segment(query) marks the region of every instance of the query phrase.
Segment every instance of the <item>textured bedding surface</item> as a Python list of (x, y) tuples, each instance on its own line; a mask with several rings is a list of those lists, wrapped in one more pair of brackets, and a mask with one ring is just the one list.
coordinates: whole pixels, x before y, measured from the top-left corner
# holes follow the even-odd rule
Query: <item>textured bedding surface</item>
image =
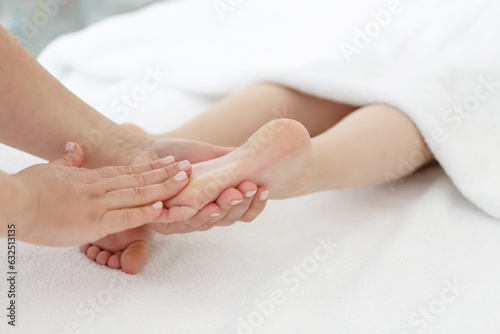
[[(155, 133), (168, 130), (207, 109), (218, 98), (250, 83), (263, 80), (277, 81), (313, 94), (359, 105), (374, 102), (392, 103), (411, 115), (426, 137), (440, 127), (449, 138), (433, 148), (449, 176), (439, 167), (430, 167), (397, 184), (363, 189), (321, 193), (289, 200), (270, 202), (266, 211), (254, 222), (192, 234), (156, 237), (150, 260), (137, 277), (96, 265), (74, 248), (58, 249), (19, 244), (18, 274), (18, 326), (14, 331), (1, 320), (1, 333), (441, 333), (497, 333), (500, 329), (500, 269), (500, 222), (476, 207), (496, 215), (496, 158), (488, 154), (488, 165), (483, 152), (493, 152), (493, 136), (474, 134), (472, 124), (486, 124), (484, 114), (492, 117), (487, 128), (494, 125), (495, 90), (455, 131), (443, 127), (445, 120), (435, 111), (465, 100), (491, 73), (491, 52), (468, 55), (474, 62), (449, 55), (453, 47), (465, 49), (459, 38), (484, 47), (498, 30), (488, 16), (498, 11), (494, 1), (445, 1), (401, 2), (401, 12), (364, 48), (348, 62), (338, 45), (354, 42), (357, 26), (361, 29), (373, 18), (370, 12), (388, 8), (388, 1), (359, 1), (338, 8), (326, 1), (311, 1), (307, 5), (277, 1), (242, 2), (220, 17), (210, 1), (195, 0), (161, 3), (137, 13), (109, 19), (82, 32), (64, 37), (51, 44), (39, 60), (74, 92), (116, 122), (133, 122)], [(0, 170), (14, 172), (40, 160), (5, 147), (0, 147)], [(122, 94), (132, 94), (150, 73), (156, 73), (159, 85), (131, 107), (122, 100)], [(418, 23), (430, 29), (425, 32), (437, 42), (400, 46), (390, 41), (423, 38)], [(479, 25), (490, 25), (480, 37), (466, 39), (466, 34)], [(448, 34), (434, 28), (441, 17), (447, 21)], [(400, 56), (382, 60), (381, 50), (392, 50)], [(425, 23), (411, 21), (410, 12), (426, 17)], [(453, 74), (458, 67), (469, 74), (457, 77)], [(414, 57), (415, 66), (409, 68), (404, 60)], [(0, 291), (7, 290), (6, 280), (0, 280)], [(449, 85), (465, 82), (457, 91)], [(0, 249), (7, 249), (6, 241), (0, 239)], [(415, 54), (427, 50), (427, 59)], [(317, 75), (331, 69), (333, 75)], [(390, 71), (386, 76), (377, 72), (383, 69)], [(456, 28), (465, 21), (470, 23), (461, 29)], [(1, 306), (8, 300), (2, 292)], [(472, 200), (475, 205), (461, 195), (460, 190)], [(397, 85), (399, 94), (390, 94)], [(465, 159), (468, 150), (473, 161)], [(469, 12), (470, 21), (462, 19)]]
[[(94, 264), (75, 248), (60, 249), (46, 248), (18, 244), (18, 323), (15, 331), (7, 327), (5, 319), (0, 324), (3, 333), (299, 333), (499, 333), (500, 293), (499, 289), (500, 233), (497, 221), (485, 215), (460, 196), (442, 170), (436, 167), (419, 173), (393, 190), (386, 187), (337, 192), (328, 192), (295, 199), (271, 202), (264, 214), (251, 224), (239, 223), (231, 227), (214, 229), (209, 232), (157, 237), (153, 246), (150, 260), (138, 276), (131, 276)], [(1, 291), (7, 291), (6, 280), (1, 280)], [(1, 239), (0, 248), (6, 250), (6, 241)], [(6, 306), (6, 294), (2, 294), (0, 301)]]

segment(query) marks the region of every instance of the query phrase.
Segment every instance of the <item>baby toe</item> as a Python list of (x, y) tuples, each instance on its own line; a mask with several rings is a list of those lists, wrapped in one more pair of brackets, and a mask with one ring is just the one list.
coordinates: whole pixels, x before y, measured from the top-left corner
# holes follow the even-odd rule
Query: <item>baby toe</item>
[(116, 253), (110, 256), (107, 263), (108, 267), (109, 267), (113, 269), (120, 269), (121, 265), (121, 252), (117, 253)]
[(106, 265), (110, 257), (111, 257), (111, 253), (107, 251), (101, 251), (97, 256), (96, 258), (96, 262), (101, 265)]
[(91, 260), (95, 261), (97, 257), (97, 256), (101, 251), (102, 250), (98, 247), (96, 246), (92, 246), (87, 249), (87, 255)]

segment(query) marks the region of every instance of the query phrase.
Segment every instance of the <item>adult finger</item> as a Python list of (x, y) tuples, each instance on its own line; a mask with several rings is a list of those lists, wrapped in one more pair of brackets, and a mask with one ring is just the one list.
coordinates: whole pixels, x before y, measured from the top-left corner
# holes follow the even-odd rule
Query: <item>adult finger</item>
[(216, 225), (221, 226), (227, 226), (232, 224), (241, 219), (241, 218), (247, 211), (252, 203), (253, 199), (257, 192), (257, 186), (253, 183), (249, 181), (245, 181), (239, 185), (237, 189), (241, 195), (242, 201), (229, 203), (232, 207), (229, 211)]
[(242, 193), (235, 188), (230, 188), (225, 190), (220, 194), (215, 203), (221, 208), (221, 215), (212, 219), (206, 223), (208, 224), (219, 224), (230, 212), (232, 210), (237, 206), (242, 203), (243, 197)]
[[(171, 156), (150, 162), (127, 166), (121, 166), (105, 167), (94, 170), (100, 174), (104, 178), (115, 177), (121, 175), (126, 175), (139, 174), (147, 172), (168, 166), (175, 163), (175, 159)], [(180, 164), (187, 163), (189, 162), (180, 161)]]
[(122, 175), (111, 178), (106, 178), (99, 182), (109, 191), (111, 191), (136, 187), (143, 187), (156, 184), (161, 183), (174, 176), (182, 171), (186, 172), (191, 170), (191, 165), (189, 163), (175, 163), (165, 167), (140, 174)]
[(101, 228), (103, 233), (100, 237), (141, 226), (147, 223), (153, 222), (154, 225), (160, 224), (165, 225), (181, 220), (185, 220), (189, 219), (195, 215), (198, 210), (188, 207), (176, 207), (168, 209), (164, 209), (161, 200), (151, 205), (146, 205), (141, 207), (128, 209), (111, 210), (105, 213), (101, 218)]
[(209, 203), (192, 217), (188, 219), (167, 224), (161, 223), (150, 223), (154, 230), (162, 234), (167, 234), (187, 233), (195, 231), (201, 226), (211, 219), (215, 216), (220, 215), (220, 208), (214, 203)]
[(176, 195), (187, 186), (189, 180), (186, 172), (179, 172), (177, 175), (161, 183), (142, 187), (136, 187), (112, 191), (105, 194), (104, 197), (109, 209), (131, 208), (144, 205), (158, 201), (163, 201), (173, 197)]
[(163, 213), (163, 203), (160, 201), (151, 204), (133, 208), (110, 210), (103, 214), (100, 220), (99, 228), (101, 233), (100, 237), (141, 226), (149, 222), (157, 220)]
[(70, 167), (81, 167), (83, 162), (83, 151), (81, 147), (76, 143), (72, 142), (68, 142), (65, 146), (65, 152), (62, 156), (51, 162), (51, 164)]
[(269, 196), (269, 192), (268, 188), (264, 187), (258, 187), (257, 191), (248, 210), (243, 214), (239, 220), (245, 222), (251, 222), (261, 214), (265, 208), (267, 204)]

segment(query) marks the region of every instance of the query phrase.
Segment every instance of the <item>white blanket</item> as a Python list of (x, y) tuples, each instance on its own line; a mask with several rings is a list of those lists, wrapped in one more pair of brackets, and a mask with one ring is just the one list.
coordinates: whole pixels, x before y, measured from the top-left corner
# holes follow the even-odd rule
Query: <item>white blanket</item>
[[(152, 69), (158, 68), (171, 74), (163, 83), (204, 96), (220, 97), (256, 81), (271, 80), (323, 97), (357, 105), (380, 102), (394, 105), (409, 115), (418, 126), (438, 160), (461, 192), (474, 203), (491, 215), (500, 218), (500, 171), (500, 157), (491, 153), (496, 151), (500, 140), (500, 32), (500, 2), (493, 0), (443, 0), (439, 1), (381, 0), (331, 1), (316, 0), (305, 2), (278, 0), (233, 1), (232, 10), (213, 8), (212, 1), (193, 0), (159, 4), (134, 15), (118, 17), (56, 42), (41, 57), (42, 62), (78, 92), (83, 81), (96, 86), (84, 98), (96, 103), (102, 112), (122, 116), (130, 111), (118, 97), (124, 85), (139, 82)], [(143, 104), (135, 110), (131, 120), (145, 122), (141, 111), (147, 107)], [(118, 101), (109, 100), (109, 93), (114, 90)], [(156, 103), (151, 97), (147, 102)]]
[[(500, 232), (498, 223), (464, 199), (439, 167), (428, 168), (393, 188), (384, 186), (367, 189), (323, 193), (290, 200), (271, 202), (265, 213), (255, 222), (207, 232), (156, 238), (150, 261), (135, 278), (92, 263), (74, 249), (51, 249), (20, 244), (18, 292), (18, 333), (146, 333), (497, 333), (500, 329), (500, 269)], [(234, 2), (233, 10), (222, 13), (214, 9), (211, 1), (192, 0), (159, 4), (137, 13), (114, 18), (54, 42), (41, 57), (42, 63), (82, 98), (116, 121), (134, 122), (153, 132), (166, 131), (206, 109), (215, 99), (255, 81), (272, 80), (321, 96), (359, 105), (374, 102), (392, 103), (410, 115), (426, 136), (438, 159), (463, 194), (490, 214), (500, 216), (498, 201), (498, 158), (493, 154), (496, 141), (494, 105), (498, 107), (498, 87), (493, 86), (489, 97), (480, 99), (488, 88), (476, 90), (482, 79), (497, 78), (499, 58), (493, 36), (498, 33), (499, 5), (493, 1), (401, 2), (400, 13), (392, 15), (391, 22), (348, 62), (340, 47), (353, 43), (358, 30), (376, 19), (369, 11), (388, 8), (388, 1), (355, 1), (333, 4), (318, 0), (300, 3), (277, 1)], [(133, 107), (126, 104), (122, 94), (133, 95), (150, 71), (169, 72), (169, 77), (158, 76), (159, 85), (142, 100), (133, 100)], [(479, 108), (465, 118), (451, 122), (441, 116), (456, 103), (466, 103), (478, 91)], [(11, 150), (2, 149), (2, 169), (14, 171), (28, 164), (14, 160)], [(447, 140), (432, 146), (433, 134), (440, 127)], [(6, 240), (0, 240), (0, 249), (6, 249)], [(4, 279), (0, 291), (8, 290)], [(3, 320), (0, 329), (9, 329)]]

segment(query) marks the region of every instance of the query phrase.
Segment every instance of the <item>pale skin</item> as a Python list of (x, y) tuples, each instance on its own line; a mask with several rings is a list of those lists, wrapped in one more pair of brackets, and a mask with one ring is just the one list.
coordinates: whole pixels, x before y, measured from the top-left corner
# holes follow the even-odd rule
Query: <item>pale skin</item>
[[(109, 165), (127, 165), (137, 162), (149, 162), (171, 154), (179, 160), (187, 159), (194, 163), (189, 186), (176, 197), (164, 202), (168, 211), (177, 206), (200, 211), (193, 217), (180, 223), (147, 225), (109, 236), (96, 242), (82, 246), (82, 251), (97, 262), (132, 273), (137, 273), (147, 259), (154, 228), (161, 233), (177, 233), (208, 229), (215, 225), (229, 225), (239, 217), (246, 221), (252, 220), (261, 212), (270, 193), (273, 198), (288, 198), (318, 191), (373, 185), (388, 181), (387, 174), (403, 177), (434, 160), (414, 124), (397, 109), (384, 105), (374, 105), (358, 108), (315, 98), (278, 85), (260, 84), (226, 98), (205, 114), (172, 133), (154, 137), (116, 125), (103, 117), (68, 91), (38, 65), (18, 43), (0, 27), (0, 64), (12, 64), (12, 66), (0, 66), (0, 105), (5, 106), (4, 110), (15, 110), (0, 117), (0, 141), (50, 160), (56, 159), (67, 141), (82, 143), (85, 167), (94, 168)], [(418, 149), (423, 158), (404, 174), (398, 174), (399, 157), (411, 154)], [(8, 210), (20, 207), (11, 198), (11, 192), (6, 190), (0, 193)], [(289, 119), (277, 120), (274, 110), (288, 108), (288, 113), (280, 116)], [(238, 146), (256, 132), (240, 149), (234, 150), (211, 145)], [(172, 139), (174, 137), (204, 141), (210, 144)], [(269, 188), (254, 186), (246, 178)], [(2, 185), (12, 182), (3, 176)], [(93, 136), (95, 130), (99, 130), (99, 136)]]
[[(268, 188), (272, 198), (280, 199), (300, 196), (321, 191), (371, 186), (396, 181), (411, 174), (434, 160), (421, 135), (412, 121), (400, 111), (388, 105), (374, 104), (359, 108), (317, 98), (272, 83), (261, 83), (227, 97), (207, 112), (178, 129), (166, 134), (150, 136), (154, 138), (182, 138), (207, 142), (212, 144), (228, 146), (243, 146), (222, 157), (193, 165), (190, 184), (177, 196), (165, 203), (167, 207), (186, 205), (197, 209), (214, 200), (221, 189), (239, 184), (242, 180), (249, 179)], [(406, 168), (402, 173), (400, 168), (401, 158), (408, 160), (409, 155), (420, 158), (415, 159), (411, 169)], [(172, 225), (162, 224), (156, 230), (161, 233), (169, 233)], [(105, 242), (97, 245), (93, 252), (97, 253), (108, 246)], [(145, 133), (140, 129), (129, 124), (128, 127), (139, 133)], [(235, 220), (228, 219), (228, 225)], [(276, 115), (286, 118), (276, 119)], [(260, 195), (267, 196), (267, 191)]]
[(161, 198), (169, 198), (179, 193), (188, 183), (188, 176), (191, 172), (191, 167), (176, 163), (173, 158), (157, 160), (153, 162), (124, 167), (108, 167), (97, 169), (78, 168), (84, 159), (81, 147), (75, 143), (69, 143), (67, 152), (59, 158), (48, 164), (42, 164), (30, 167), (14, 175), (0, 174), (0, 181), (4, 187), (2, 193), (2, 203), (13, 204), (4, 206), (0, 211), (2, 235), (6, 235), (6, 227), (15, 223), (15, 233), (18, 240), (44, 246), (73, 246), (127, 229), (138, 227), (151, 221), (169, 223), (186, 219), (193, 216), (197, 211), (188, 207), (177, 207), (165, 210), (161, 201), (149, 204)]
[[(218, 145), (235, 146), (245, 142), (240, 148), (222, 157), (193, 165), (193, 172), (190, 185), (176, 197), (166, 202), (167, 206), (182, 204), (198, 207), (217, 194), (217, 190), (210, 192), (208, 187), (213, 185), (213, 179), (224, 180), (216, 182), (218, 188), (237, 183), (243, 178), (249, 177), (258, 184), (266, 185), (275, 199), (295, 197), (321, 191), (372, 186), (406, 177), (434, 160), (415, 124), (402, 112), (390, 105), (378, 104), (356, 107), (321, 99), (272, 83), (261, 83), (225, 98), (207, 112), (174, 131), (154, 137), (163, 138), (177, 137), (203, 141)], [(408, 159), (409, 155), (417, 156), (412, 167), (401, 172), (401, 159)], [(285, 109), (284, 118), (276, 119), (279, 109)]]
[[(141, 238), (145, 230), (149, 235), (153, 225), (143, 225), (148, 222), (169, 223), (172, 234), (206, 229), (220, 223), (228, 215), (249, 221), (255, 219), (265, 206), (266, 201), (259, 200), (254, 194), (268, 190), (245, 180), (240, 184), (223, 190), (216, 199), (199, 210), (184, 206), (165, 208), (163, 202), (174, 196), (188, 184), (189, 179), (175, 180), (176, 175), (183, 178), (191, 173), (191, 164), (223, 156), (233, 150), (199, 142), (174, 139), (155, 139), (131, 131), (108, 120), (69, 91), (37, 63), (37, 61), (0, 25), (0, 142), (53, 162), (28, 168), (15, 175), (0, 173), (0, 236), (8, 235), (8, 225), (15, 222), (18, 240), (49, 246), (68, 246), (88, 243), (109, 234), (124, 231), (119, 253), (113, 259), (125, 272), (136, 273), (146, 260), (143, 244), (149, 244), (150, 238)], [(128, 166), (101, 168), (105, 166)]]

